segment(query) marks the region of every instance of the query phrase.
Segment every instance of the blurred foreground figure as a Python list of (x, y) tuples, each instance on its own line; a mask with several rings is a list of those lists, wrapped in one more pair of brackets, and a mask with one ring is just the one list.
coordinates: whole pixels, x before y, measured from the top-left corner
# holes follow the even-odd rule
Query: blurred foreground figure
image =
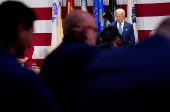
[(97, 45), (98, 46), (102, 48), (102, 49), (106, 49), (106, 50), (110, 49), (114, 49), (119, 46), (120, 40), (119, 36), (119, 32), (118, 32), (117, 28), (113, 27), (108, 27), (104, 29), (103, 32), (100, 33), (98, 39), (99, 37), (99, 41)]
[(154, 36), (156, 33), (157, 29), (153, 29), (149, 34), (149, 37)]
[(31, 38), (32, 38), (33, 27), (33, 23), (36, 18), (36, 17), (32, 10), (27, 7), (23, 4), (19, 2), (9, 1), (5, 2), (3, 2), (0, 6), (0, 16), (1, 14), (0, 21), (0, 66), (0, 102), (1, 106), (0, 111), (4, 111), (8, 112), (12, 111), (21, 112), (34, 112), (32, 111), (39, 112), (58, 112), (58, 110), (53, 102), (50, 97), (50, 93), (48, 89), (43, 85), (43, 81), (40, 76), (38, 76), (32, 71), (28, 69), (23, 67), (18, 63), (17, 58), (23, 55), (24, 50), (29, 46)]
[(169, 106), (170, 104), (170, 65), (169, 67), (170, 61), (170, 17), (164, 21), (160, 25), (157, 30), (157, 33), (151, 38), (133, 47), (127, 49), (118, 53), (112, 53), (108, 54), (93, 62), (93, 64), (88, 68), (87, 72), (89, 76), (93, 76), (83, 85), (81, 90), (79, 96), (77, 104), (77, 112), (169, 112), (170, 110)]
[(65, 112), (69, 112), (70, 111), (75, 112), (75, 105), (77, 93), (83, 79), (83, 74), (82, 72), (84, 69), (89, 63), (92, 60), (101, 53), (102, 50), (98, 47), (95, 47), (96, 35), (96, 27), (95, 22), (92, 15), (89, 13), (85, 12), (81, 10), (75, 10), (72, 12), (65, 18), (63, 26), (63, 30), (64, 36), (63, 41), (60, 46), (47, 57), (44, 61), (43, 66), (42, 64), (41, 74), (44, 78), (46, 82), (46, 83), (52, 92), (54, 100), (61, 111)]

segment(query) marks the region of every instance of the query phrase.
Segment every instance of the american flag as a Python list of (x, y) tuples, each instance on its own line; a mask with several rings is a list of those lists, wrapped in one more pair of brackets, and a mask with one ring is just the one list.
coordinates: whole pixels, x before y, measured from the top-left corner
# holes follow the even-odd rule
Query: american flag
[[(34, 62), (40, 67), (43, 61), (48, 54), (51, 53), (51, 45), (52, 25), (52, 12), (53, 0), (17, 0), (15, 1), (20, 1), (29, 7), (33, 9), (37, 16), (37, 19), (34, 24), (34, 33), (33, 38), (34, 48), (34, 52), (32, 57)], [(135, 7), (136, 13), (137, 26), (139, 41), (145, 40), (151, 30), (156, 29), (160, 22), (164, 20), (170, 13), (170, 7), (169, 9), (170, 4), (170, 0), (134, 0)], [(117, 8), (122, 8), (124, 9), (126, 14), (124, 15), (126, 16), (125, 20), (127, 20), (127, 8), (128, 0), (117, 0)], [(62, 13), (63, 19), (65, 18), (66, 14), (66, 0), (62, 0)], [(105, 18), (105, 22), (107, 21), (107, 17), (109, 4), (109, 0), (103, 0), (105, 8), (106, 15)], [(93, 0), (87, 0), (88, 7), (88, 11), (92, 14), (93, 10)], [(76, 9), (81, 9), (81, 0), (74, 0)], [(8, 1), (6, 0), (0, 0), (0, 4), (4, 1)]]

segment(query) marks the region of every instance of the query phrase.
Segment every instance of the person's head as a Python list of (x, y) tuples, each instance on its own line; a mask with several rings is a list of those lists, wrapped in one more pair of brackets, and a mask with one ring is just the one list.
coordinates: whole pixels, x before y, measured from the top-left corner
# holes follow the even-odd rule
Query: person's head
[(159, 25), (159, 27), (157, 29), (156, 33), (163, 35), (170, 39), (170, 17), (166, 19)]
[(119, 8), (119, 10), (118, 8), (115, 12), (116, 21), (119, 23), (122, 23), (125, 17), (125, 11), (124, 10)]
[(0, 36), (0, 45), (6, 48), (10, 51), (17, 57), (22, 56), (24, 51), (29, 45), (32, 37), (33, 29), (33, 21), (36, 20), (36, 17), (33, 11), (23, 4), (19, 2), (13, 1), (6, 1), (8, 2), (3, 2), (0, 6)]
[(120, 42), (118, 29), (114, 27), (108, 27), (104, 29), (103, 32), (100, 33), (100, 36), (99, 36), (102, 43), (112, 44), (113, 46), (118, 47), (118, 46)]
[(74, 10), (74, 11), (68, 14), (63, 23), (63, 31), (64, 35), (68, 35), (75, 36), (82, 39), (86, 44), (91, 45), (95, 45), (96, 37), (96, 30), (97, 30), (94, 18), (93, 17), (90, 13), (82, 11), (83, 10)]

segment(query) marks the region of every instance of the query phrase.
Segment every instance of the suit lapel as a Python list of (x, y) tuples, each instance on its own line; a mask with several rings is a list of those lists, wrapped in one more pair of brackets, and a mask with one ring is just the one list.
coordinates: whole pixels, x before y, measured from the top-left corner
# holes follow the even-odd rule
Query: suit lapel
[(126, 32), (128, 29), (127, 28), (127, 24), (124, 20), (124, 24), (122, 36), (125, 37)]
[(117, 28), (117, 20), (113, 26)]

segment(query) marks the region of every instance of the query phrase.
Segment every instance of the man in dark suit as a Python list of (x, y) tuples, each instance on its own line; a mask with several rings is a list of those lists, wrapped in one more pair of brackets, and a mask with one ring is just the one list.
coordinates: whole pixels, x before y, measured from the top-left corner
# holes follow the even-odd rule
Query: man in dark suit
[(94, 76), (90, 80), (85, 83), (80, 93), (79, 98), (77, 105), (78, 112), (104, 112), (102, 111), (111, 112), (161, 112), (170, 111), (169, 104), (170, 106), (170, 65), (169, 67), (170, 61), (170, 18), (168, 18), (159, 26), (155, 35), (151, 37), (147, 40), (131, 48), (121, 51), (117, 53), (109, 53), (93, 62), (93, 64), (88, 68), (87, 72), (90, 76)]
[(95, 22), (93, 17), (90, 13), (82, 11), (83, 10), (75, 10), (69, 14), (65, 19), (63, 25), (63, 30), (64, 36), (63, 41), (60, 46), (49, 55), (44, 61), (41, 70), (41, 74), (44, 78), (48, 87), (49, 87), (52, 92), (53, 97), (57, 105), (61, 111), (66, 112), (71, 111), (75, 112), (75, 104), (76, 100), (77, 92), (81, 83), (83, 79), (83, 74), (82, 72), (84, 68), (88, 65), (88, 63), (101, 53), (102, 50), (98, 47), (95, 47), (96, 35), (96, 27)]
[(111, 23), (107, 26), (110, 27), (108, 26), (113, 26), (117, 28), (118, 28), (119, 32), (123, 37), (123, 41), (129, 41), (133, 44), (135, 44), (135, 39), (133, 25), (132, 24), (125, 21), (124, 22), (125, 15), (125, 11), (122, 9), (117, 9), (115, 12), (116, 22)]
[(44, 86), (42, 78), (34, 73), (34, 72), (28, 69), (23, 67), (18, 63), (17, 58), (23, 55), (24, 50), (29, 46), (33, 31), (33, 23), (36, 19), (36, 17), (32, 10), (23, 4), (19, 2), (9, 1), (5, 2), (3, 2), (0, 6), (0, 16), (1, 14), (0, 21), (0, 66), (0, 105), (1, 103), (0, 112), (4, 111), (29, 112), (33, 112), (31, 111), (40, 112), (40, 111), (47, 112), (59, 112), (55, 104), (52, 100), (50, 95), (50, 91)]

